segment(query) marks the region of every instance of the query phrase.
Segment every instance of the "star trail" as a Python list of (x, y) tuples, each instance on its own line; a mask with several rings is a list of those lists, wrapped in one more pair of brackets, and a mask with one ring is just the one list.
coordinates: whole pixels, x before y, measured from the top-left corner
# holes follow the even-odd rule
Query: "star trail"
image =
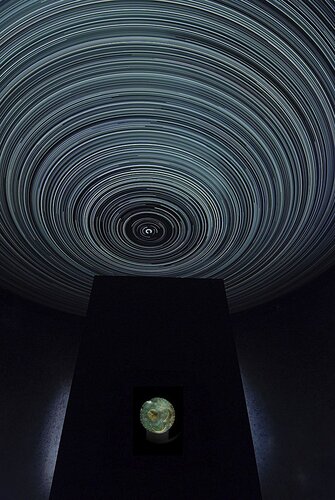
[(0, 2), (1, 45), (0, 286), (36, 301), (75, 314), (85, 314), (94, 275), (156, 276), (224, 279), (231, 312), (239, 311), (273, 299), (315, 277), (335, 263), (334, 122), (334, 68), (333, 3), (329, 1), (267, 1), (155, 0), (151, 1), (23, 0)]

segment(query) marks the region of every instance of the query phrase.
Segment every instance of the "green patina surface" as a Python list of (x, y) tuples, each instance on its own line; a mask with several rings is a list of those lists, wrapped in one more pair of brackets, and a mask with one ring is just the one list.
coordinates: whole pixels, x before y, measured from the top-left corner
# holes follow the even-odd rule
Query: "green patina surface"
[(165, 399), (159, 397), (155, 397), (144, 403), (141, 408), (140, 413), (140, 418), (141, 422), (145, 429), (151, 432), (156, 433), (163, 433), (170, 429), (173, 424), (175, 420), (175, 411), (171, 403)]

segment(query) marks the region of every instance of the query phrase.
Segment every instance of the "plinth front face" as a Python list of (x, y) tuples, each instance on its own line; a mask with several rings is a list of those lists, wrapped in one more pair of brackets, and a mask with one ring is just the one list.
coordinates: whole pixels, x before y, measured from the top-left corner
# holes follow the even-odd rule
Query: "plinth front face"
[(93, 500), (129, 499), (146, 500), (151, 498), (178, 499), (205, 498), (209, 500), (260, 500), (259, 482), (234, 341), (229, 330), (229, 321), (223, 283), (219, 280), (197, 280), (193, 279), (97, 277), (94, 282), (86, 325), (79, 352), (66, 415), (50, 500)]

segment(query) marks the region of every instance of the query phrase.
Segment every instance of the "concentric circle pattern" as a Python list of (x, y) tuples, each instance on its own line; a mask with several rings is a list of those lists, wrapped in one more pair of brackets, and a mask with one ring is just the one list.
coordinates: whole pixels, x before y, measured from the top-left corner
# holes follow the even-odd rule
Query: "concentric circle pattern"
[(97, 274), (110, 275), (224, 278), (231, 311), (239, 311), (271, 299), (307, 281), (335, 263), (334, 240), (334, 74), (333, 1), (200, 0), (11, 0), (1, 2), (1, 76), (0, 253), (2, 286), (41, 303), (79, 314), (85, 314), (93, 278)]

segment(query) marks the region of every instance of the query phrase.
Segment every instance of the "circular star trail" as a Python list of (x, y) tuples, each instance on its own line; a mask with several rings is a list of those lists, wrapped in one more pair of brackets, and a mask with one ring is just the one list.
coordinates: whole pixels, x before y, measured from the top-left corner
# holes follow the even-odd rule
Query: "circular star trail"
[(334, 103), (333, 4), (329, 1), (263, 1), (157, 0), (153, 1), (95, 0), (12, 0), (1, 3), (1, 47), (0, 286), (47, 305), (78, 314), (85, 314), (94, 275), (157, 276), (224, 279), (230, 308), (234, 312), (255, 306), (295, 288), (334, 264)]

